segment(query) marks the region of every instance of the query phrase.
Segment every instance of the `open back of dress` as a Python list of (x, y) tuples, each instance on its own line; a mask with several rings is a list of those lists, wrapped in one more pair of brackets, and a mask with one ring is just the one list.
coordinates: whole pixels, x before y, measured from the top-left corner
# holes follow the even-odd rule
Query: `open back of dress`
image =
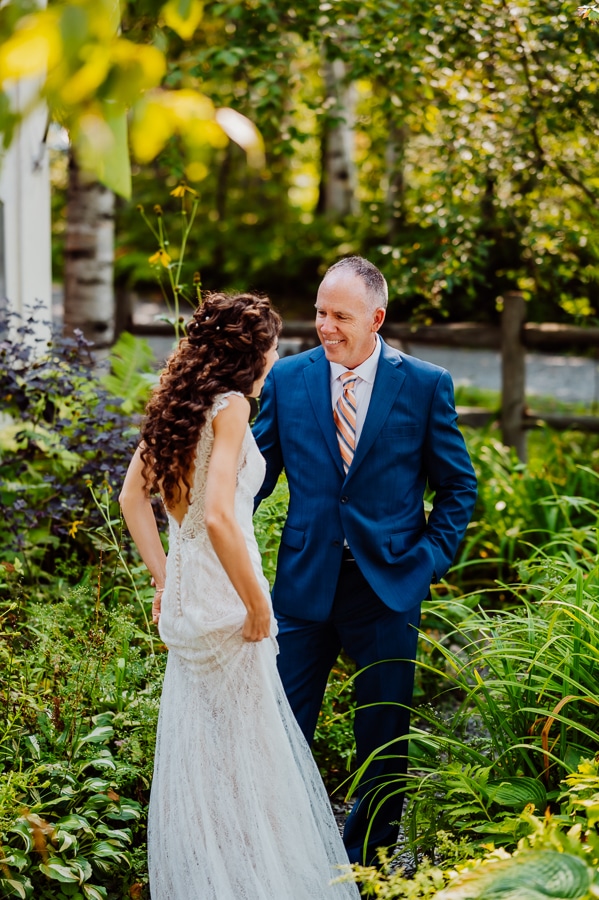
[[(241, 635), (246, 610), (212, 548), (204, 524), (205, 483), (213, 442), (212, 418), (227, 404), (227, 393), (217, 398), (201, 434), (196, 453), (194, 481), (189, 508), (180, 525), (170, 516), (168, 563), (159, 629), (169, 654), (161, 701), (148, 827), (151, 900), (327, 900), (355, 900), (360, 896), (356, 884), (330, 884), (347, 858), (320, 774), (287, 701), (276, 669), (276, 624), (273, 619), (272, 637), (257, 643), (244, 642)], [(265, 467), (248, 425), (239, 459), (235, 511), (257, 574), (268, 594), (252, 523), (253, 501), (264, 477)]]

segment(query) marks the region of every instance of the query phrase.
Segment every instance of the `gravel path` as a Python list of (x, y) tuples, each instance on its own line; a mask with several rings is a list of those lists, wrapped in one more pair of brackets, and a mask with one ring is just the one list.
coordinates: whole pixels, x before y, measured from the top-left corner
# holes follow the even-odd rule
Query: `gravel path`
[[(526, 395), (551, 397), (564, 402), (580, 402), (590, 407), (599, 404), (599, 362), (589, 358), (556, 354), (527, 353), (526, 358)], [(456, 386), (461, 385), (499, 391), (501, 387), (501, 361), (499, 352), (487, 350), (447, 348), (426, 345), (410, 344), (409, 351), (412, 355), (444, 367), (450, 372)]]
[[(566, 403), (582, 403), (591, 411), (599, 405), (599, 362), (589, 358), (556, 354), (527, 353), (526, 358), (526, 390), (528, 396), (552, 397)], [(441, 347), (419, 344), (410, 344), (407, 350), (412, 355), (444, 367), (451, 373), (455, 386), (469, 386), (484, 390), (501, 391), (501, 360), (498, 351)], [(172, 339), (164, 337), (151, 337), (147, 339), (159, 360), (166, 359), (172, 348)], [(298, 341), (280, 339), (279, 351), (282, 356), (297, 352)]]

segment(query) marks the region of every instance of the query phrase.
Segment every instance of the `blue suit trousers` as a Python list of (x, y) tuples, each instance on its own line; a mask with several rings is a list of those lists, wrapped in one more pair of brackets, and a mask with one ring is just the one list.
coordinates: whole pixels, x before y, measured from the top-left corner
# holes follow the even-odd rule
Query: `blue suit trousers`
[(409, 727), (420, 604), (407, 611), (399, 612), (388, 607), (377, 597), (353, 561), (344, 561), (341, 565), (332, 611), (325, 622), (308, 621), (278, 614), (280, 652), (278, 658), (279, 671), (291, 706), (308, 742), (312, 742), (329, 674), (341, 650), (354, 660), (359, 673), (355, 679), (356, 709), (354, 725), (357, 765), (362, 765), (372, 753), (388, 742), (394, 742), (370, 763), (360, 782), (355, 801), (344, 828), (344, 842), (351, 862), (370, 863), (377, 860), (376, 847), (395, 845), (402, 810), (404, 778), (406, 771)]

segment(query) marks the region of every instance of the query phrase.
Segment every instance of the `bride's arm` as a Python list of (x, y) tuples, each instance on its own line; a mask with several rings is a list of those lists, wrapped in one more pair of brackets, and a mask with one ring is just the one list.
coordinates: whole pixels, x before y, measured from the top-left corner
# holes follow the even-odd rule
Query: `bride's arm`
[(214, 443), (207, 475), (205, 503), (205, 522), (208, 535), (216, 554), (233, 585), (248, 610), (242, 632), (244, 639), (250, 641), (259, 641), (269, 636), (270, 632), (271, 615), (269, 603), (255, 574), (242, 531), (235, 516), (235, 496), (238, 461), (249, 417), (249, 402), (239, 396), (231, 395), (227, 407), (217, 413), (213, 421)]
[(140, 454), (140, 448), (138, 448), (131, 461), (119, 496), (119, 500), (125, 521), (132, 538), (138, 549), (143, 561), (149, 570), (156, 586), (156, 592), (152, 609), (154, 623), (158, 620), (161, 594), (164, 586), (166, 571), (166, 555), (163, 548), (151, 503), (142, 474), (143, 466)]

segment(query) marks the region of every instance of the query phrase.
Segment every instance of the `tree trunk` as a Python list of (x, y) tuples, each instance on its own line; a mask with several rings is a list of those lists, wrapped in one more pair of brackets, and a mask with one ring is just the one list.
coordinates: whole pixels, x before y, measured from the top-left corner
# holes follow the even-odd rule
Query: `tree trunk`
[(113, 344), (115, 325), (115, 300), (113, 280), (114, 258), (114, 224), (115, 202), (114, 193), (99, 183), (84, 179), (71, 152), (69, 163), (69, 180), (67, 198), (64, 280), (64, 321), (65, 333), (72, 334), (74, 329), (80, 329), (87, 340), (91, 341), (98, 350)]
[(354, 137), (354, 125), (355, 91), (353, 85), (347, 81), (347, 73), (345, 63), (338, 59), (331, 61), (325, 59), (323, 64), (328, 116), (325, 120), (323, 139), (323, 159), (319, 206), (319, 211), (336, 218), (340, 218), (357, 212), (355, 194)]
[(389, 242), (393, 243), (397, 235), (398, 229), (405, 217), (405, 193), (406, 189), (404, 167), (408, 131), (404, 125), (391, 124), (386, 149), (386, 159), (385, 157), (387, 180), (386, 200), (387, 220), (387, 233)]

